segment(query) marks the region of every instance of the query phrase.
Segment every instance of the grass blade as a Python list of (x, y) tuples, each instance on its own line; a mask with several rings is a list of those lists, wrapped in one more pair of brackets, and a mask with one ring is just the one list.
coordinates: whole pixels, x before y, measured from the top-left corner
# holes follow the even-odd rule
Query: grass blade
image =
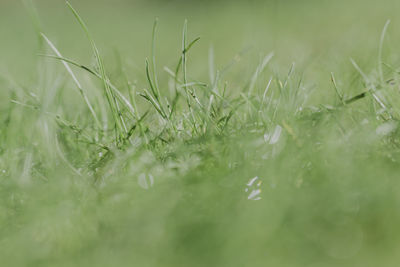
[[(102, 127), (93, 108), (80, 83), (66, 61), (62, 61), (63, 64), (65, 68), (72, 78), (79, 92), (84, 100), (90, 111), (98, 127)], [(49, 46), (57, 56), (58, 58), (62, 58), (62, 55), (55, 46), (47, 37), (44, 33), (41, 33), (41, 35), (45, 41), (46, 41)]]
[(109, 85), (108, 80), (103, 62), (98, 49), (85, 23), (77, 12), (68, 1), (66, 3), (72, 12), (84, 31), (88, 39), (91, 44), (97, 63), (99, 69), (99, 73), (105, 89), (105, 93), (109, 104), (114, 121), (116, 125), (117, 133), (117, 143), (124, 139), (124, 132), (127, 133), (127, 131), (123, 128), (124, 120), (122, 116), (122, 113), (118, 106), (116, 102), (115, 96)]

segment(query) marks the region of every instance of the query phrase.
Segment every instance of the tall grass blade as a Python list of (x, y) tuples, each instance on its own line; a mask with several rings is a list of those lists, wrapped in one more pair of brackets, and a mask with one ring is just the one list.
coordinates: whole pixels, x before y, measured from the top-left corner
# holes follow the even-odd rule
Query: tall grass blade
[[(89, 100), (82, 87), (82, 86), (73, 72), (66, 61), (62, 61), (63, 64), (65, 68), (72, 78), (79, 92), (84, 100), (90, 111), (98, 127), (102, 127), (99, 120)], [(45, 41), (46, 41), (49, 46), (57, 56), (58, 58), (62, 58), (63, 56), (62, 55), (55, 46), (47, 37), (44, 33), (41, 33), (41, 35)]]
[(387, 29), (390, 23), (390, 20), (387, 20), (387, 21), (385, 24), (381, 34), (379, 46), (378, 61), (378, 65), (379, 75), (380, 81), (383, 86), (384, 82), (384, 78), (382, 66), (383, 64), (382, 56), (384, 39), (385, 39), (385, 35), (387, 31)]
[(105, 89), (105, 92), (115, 124), (116, 124), (117, 144), (124, 139), (124, 132), (127, 133), (125, 129), (123, 128), (124, 120), (122, 116), (122, 113), (118, 106), (116, 102), (115, 96), (109, 85), (108, 80), (104, 66), (103, 62), (98, 49), (84, 21), (77, 12), (68, 1), (66, 3), (72, 12), (84, 31), (88, 39), (91, 44), (97, 63), (99, 69), (99, 73)]

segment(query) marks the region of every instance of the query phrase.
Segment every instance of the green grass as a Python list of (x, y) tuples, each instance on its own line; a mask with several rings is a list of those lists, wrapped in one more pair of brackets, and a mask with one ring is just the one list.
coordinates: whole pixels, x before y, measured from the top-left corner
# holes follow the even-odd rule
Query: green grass
[(0, 5), (0, 23), (17, 21), (10, 30), (0, 28), (4, 41), (0, 46), (0, 124), (0, 266), (397, 266), (399, 261), (400, 185), (400, 79), (397, 29), (400, 23), (396, 16), (400, 6), (394, 1), (303, 1), (255, 1), (247, 3), (219, 1), (201, 3), (176, 1), (152, 3), (139, 1), (133, 2), (119, 0), (112, 5), (106, 1), (88, 2), (25, 1), (25, 6), (6, 1)]

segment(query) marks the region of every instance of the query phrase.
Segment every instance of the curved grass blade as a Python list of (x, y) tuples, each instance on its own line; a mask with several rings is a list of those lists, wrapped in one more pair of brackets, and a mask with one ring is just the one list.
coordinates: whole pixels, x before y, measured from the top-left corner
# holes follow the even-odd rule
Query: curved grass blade
[[(107, 82), (116, 95), (116, 96), (121, 103), (128, 109), (133, 117), (135, 117), (135, 109), (131, 103), (128, 100), (111, 82), (112, 81), (107, 80)], [(39, 55), (46, 57), (60, 60), (66, 62), (79, 68), (81, 68), (100, 79), (101, 79), (101, 75), (95, 71), (86, 66), (80, 64), (70, 59), (63, 57), (56, 56), (52, 55)]]
[(381, 84), (384, 84), (384, 78), (382, 66), (383, 63), (382, 58), (383, 45), (385, 37), (385, 35), (387, 31), (387, 29), (390, 23), (390, 20), (387, 20), (382, 31), (379, 45), (378, 62), (378, 67), (380, 80)]
[(105, 93), (107, 98), (116, 127), (117, 143), (124, 139), (124, 132), (127, 133), (127, 130), (123, 129), (124, 120), (122, 116), (122, 113), (118, 106), (116, 102), (115, 96), (109, 85), (108, 80), (103, 62), (98, 49), (84, 21), (77, 12), (68, 1), (65, 2), (81, 26), (85, 33), (90, 43), (96, 59), (99, 69), (99, 73), (105, 89)]
[[(63, 64), (65, 68), (72, 78), (79, 92), (84, 100), (90, 111), (98, 127), (101, 127), (100, 121), (99, 121), (95, 112), (91, 104), (80, 83), (71, 69), (67, 63), (68, 62), (62, 61)], [(49, 46), (57, 56), (57, 57), (62, 58), (62, 55), (55, 46), (47, 37), (44, 33), (41, 33), (41, 35), (45, 41), (46, 41)]]

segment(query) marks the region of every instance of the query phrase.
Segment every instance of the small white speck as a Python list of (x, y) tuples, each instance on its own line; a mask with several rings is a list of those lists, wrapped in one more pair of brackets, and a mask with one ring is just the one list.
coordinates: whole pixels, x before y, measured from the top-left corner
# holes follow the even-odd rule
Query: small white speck
[(147, 182), (145, 173), (141, 173), (143, 174), (140, 174), (138, 178), (138, 182), (139, 186), (140, 186), (145, 189), (148, 189), (148, 184)]
[(138, 178), (138, 182), (139, 186), (143, 188), (144, 189), (148, 189), (154, 185), (154, 177), (150, 174), (141, 173)]
[(277, 125), (271, 138), (270, 139), (269, 143), (271, 144), (275, 144), (279, 141), (280, 135), (281, 137), (282, 128), (281, 126)]
[(253, 185), (255, 181), (259, 179), (257, 175), (256, 177), (255, 177), (251, 179), (250, 180), (247, 184), (247, 186), (252, 186)]
[(150, 174), (148, 175), (150, 182), (150, 183), (151, 188), (154, 184), (154, 177)]
[(249, 180), (249, 181), (246, 185), (246, 187), (244, 191), (247, 193), (250, 192), (249, 196), (248, 194), (248, 199), (251, 200), (259, 200), (262, 198), (259, 196), (261, 192), (260, 186), (261, 188), (262, 182), (257, 175), (256, 177), (253, 178)]
[(277, 125), (272, 133), (268, 133), (264, 134), (264, 141), (272, 145), (277, 143), (279, 141), (282, 131), (282, 127), (279, 125)]
[(253, 190), (248, 197), (249, 200), (258, 200), (262, 199), (258, 196), (261, 192), (261, 189), (255, 189), (257, 190)]
[(361, 124), (364, 125), (368, 124), (369, 123), (368, 118), (367, 120), (366, 118), (362, 120)]
[(383, 136), (389, 135), (390, 134), (394, 131), (395, 131), (397, 127), (397, 123), (391, 122), (386, 122), (388, 123), (384, 123), (377, 127), (376, 132), (376, 134)]

